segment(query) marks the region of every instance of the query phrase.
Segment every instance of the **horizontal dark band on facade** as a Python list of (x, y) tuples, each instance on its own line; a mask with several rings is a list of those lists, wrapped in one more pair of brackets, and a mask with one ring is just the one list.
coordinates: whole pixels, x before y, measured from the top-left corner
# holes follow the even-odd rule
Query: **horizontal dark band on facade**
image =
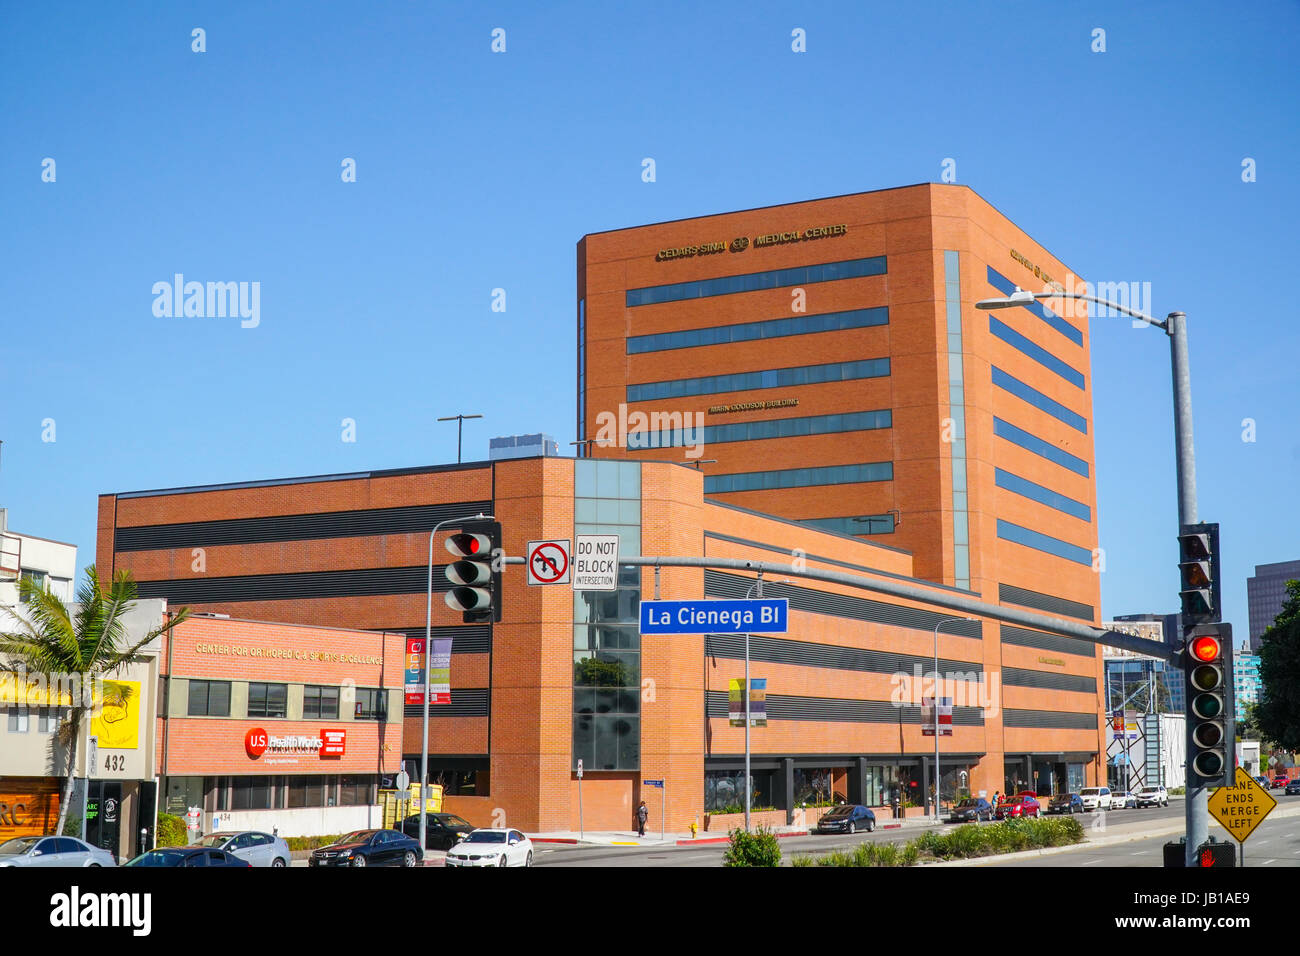
[(1095, 694), (1097, 690), (1096, 678), (1062, 673), (1013, 668), (1004, 668), (1002, 672), (1002, 682), (1004, 686), (1013, 686)]
[(125, 552), (239, 544), (263, 543), (427, 532), (443, 520), (480, 512), (491, 513), (491, 501), (478, 501), (418, 506), (246, 518), (115, 528), (114, 550)]
[[(750, 636), (750, 659), (758, 661), (825, 668), (891, 674), (902, 672), (911, 677), (918, 666), (923, 673), (932, 673), (934, 668), (933, 658), (877, 650), (846, 647), (757, 635)], [(745, 642), (743, 635), (713, 634), (705, 636), (705, 656), (734, 660), (744, 660)], [(940, 658), (940, 668), (945, 679), (971, 679), (963, 675), (977, 675), (975, 679), (983, 682), (983, 665), (979, 662), (958, 661)]]
[(459, 463), (376, 470), (353, 473), (343, 473), (275, 479), (266, 479), (249, 481), (120, 492), (112, 496), (120, 499), (128, 499), (233, 490), (241, 490), (329, 482), (397, 477), (453, 471), (467, 471), (491, 468), (493, 461), (472, 461)]
[[(766, 697), (766, 712), (769, 720), (821, 720), (837, 722), (864, 722), (898, 724), (921, 724), (921, 707), (912, 705), (896, 705), (889, 701), (860, 700), (837, 698), (821, 698), (775, 695), (769, 693)], [(707, 716), (711, 718), (725, 718), (729, 716), (727, 691), (706, 691)], [(952, 717), (955, 726), (984, 726), (982, 709), (975, 707), (954, 707)]]
[[(192, 604), (405, 594), (426, 594), (428, 582), (428, 566), (409, 567), (218, 577), (138, 581), (138, 597), (143, 598), (165, 597), (172, 604)], [(433, 588), (435, 592), (446, 592), (449, 588), (442, 566), (435, 565), (433, 572)]]
[[(433, 640), (445, 639), (449, 638), (453, 640), (451, 651), (452, 655), (490, 653), (492, 645), (491, 628), (487, 625), (432, 626), (430, 633)], [(425, 627), (421, 625), (412, 627), (383, 628), (385, 632), (401, 634), (406, 639), (416, 638), (425, 639)]]
[[(490, 688), (458, 688), (452, 687), (450, 693), (450, 704), (429, 704), (430, 718), (445, 717), (487, 717), (490, 712)], [(403, 718), (423, 718), (423, 704), (405, 704), (403, 708)]]
[[(951, 612), (940, 613), (768, 581), (763, 584), (763, 596), (769, 598), (786, 598), (791, 609), (922, 630), (933, 630), (937, 623), (942, 633), (982, 640), (982, 621), (951, 620)], [(745, 598), (754, 584), (752, 579), (705, 569), (705, 597)]]
[(1078, 729), (1097, 730), (1101, 716), (1097, 713), (1078, 713), (1051, 711), (1003, 709), (1003, 727), (1050, 729)]
[(1093, 606), (1015, 586), (999, 583), (999, 602), (1032, 608), (1092, 622), (1095, 612)]
[(1025, 629), (1004, 623), (1000, 626), (1001, 639), (1004, 644), (1010, 644), (1054, 652), (1092, 658), (1097, 657), (1097, 646), (1087, 641)]

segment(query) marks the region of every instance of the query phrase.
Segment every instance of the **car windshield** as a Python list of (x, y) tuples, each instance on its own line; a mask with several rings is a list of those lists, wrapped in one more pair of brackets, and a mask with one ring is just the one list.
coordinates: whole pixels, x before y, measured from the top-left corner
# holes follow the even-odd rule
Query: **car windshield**
[(974, 799), (963, 799), (957, 806), (957, 808), (968, 808), (978, 806), (978, 801)]
[(0, 844), (0, 856), (11, 856), (25, 854), (42, 838), (38, 836), (28, 836), (26, 837), (19, 837), (8, 840)]
[(465, 842), (472, 843), (502, 843), (506, 842), (506, 833), (503, 831), (475, 831), (467, 836)]
[(444, 825), (450, 827), (471, 829), (472, 825), (458, 816), (452, 814), (441, 818)]
[(848, 806), (837, 806), (825, 814), (823, 818), (829, 818), (849, 816), (853, 808)]
[(366, 830), (352, 832), (336, 842), (342, 844), (363, 843), (368, 842), (373, 833), (378, 831)]
[(1081, 795), (1088, 796), (1096, 796), (1100, 794), (1100, 788), (1088, 788), (1081, 791)]
[(223, 848), (226, 842), (236, 835), (232, 833), (213, 833), (205, 836), (200, 839), (196, 845), (213, 848)]
[(154, 850), (141, 855), (128, 862), (125, 866), (152, 867), (163, 867), (180, 866), (183, 861), (185, 854), (177, 850)]

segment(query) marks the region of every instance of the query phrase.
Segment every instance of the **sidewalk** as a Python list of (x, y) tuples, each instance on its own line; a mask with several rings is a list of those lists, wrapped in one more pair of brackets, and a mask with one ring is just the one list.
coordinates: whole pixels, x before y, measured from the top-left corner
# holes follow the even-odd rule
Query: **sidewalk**
[[(689, 832), (678, 833), (668, 832), (661, 837), (660, 832), (648, 829), (645, 838), (639, 837), (632, 831), (607, 832), (587, 831), (581, 834), (577, 831), (556, 831), (527, 835), (535, 843), (544, 845), (561, 844), (584, 845), (635, 846), (654, 847), (704, 845), (728, 842), (728, 834), (723, 831), (700, 831), (693, 839)], [(912, 830), (935, 825), (931, 818), (914, 818), (903, 820), (895, 820), (878, 817), (876, 830)], [(780, 838), (811, 836), (812, 832), (807, 827), (795, 826), (780, 826), (773, 829), (774, 835)]]

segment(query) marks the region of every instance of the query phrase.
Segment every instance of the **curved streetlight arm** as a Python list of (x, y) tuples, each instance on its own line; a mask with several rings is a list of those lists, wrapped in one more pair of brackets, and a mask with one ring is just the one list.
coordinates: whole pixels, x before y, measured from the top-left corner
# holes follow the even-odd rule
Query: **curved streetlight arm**
[(983, 310), (994, 310), (1027, 305), (1035, 300), (1057, 298), (1085, 300), (1104, 306), (1169, 332), (1169, 326), (1167, 320), (1156, 319), (1141, 312), (1101, 298), (1083, 293), (1065, 292), (1053, 292), (1033, 293), (1017, 288), (1013, 293), (1004, 298), (988, 299), (977, 302), (976, 307)]

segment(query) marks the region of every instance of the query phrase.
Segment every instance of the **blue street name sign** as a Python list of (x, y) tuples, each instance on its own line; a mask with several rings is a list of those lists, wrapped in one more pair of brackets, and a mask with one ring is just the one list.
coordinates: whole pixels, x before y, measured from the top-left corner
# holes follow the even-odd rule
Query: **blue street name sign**
[(648, 601), (642, 601), (640, 607), (640, 633), (651, 635), (722, 633), (788, 633), (788, 600), (759, 598), (748, 600)]
[(643, 780), (641, 785), (648, 787), (663, 788), (664, 784), (664, 780), (660, 779), (658, 780)]

